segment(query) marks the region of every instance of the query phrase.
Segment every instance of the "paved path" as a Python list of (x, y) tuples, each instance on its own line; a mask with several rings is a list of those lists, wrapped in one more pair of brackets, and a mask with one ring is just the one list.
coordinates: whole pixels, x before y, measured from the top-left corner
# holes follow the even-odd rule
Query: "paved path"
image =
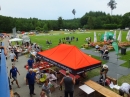
[[(19, 61), (18, 62), (17, 61), (15, 65), (18, 69), (20, 73), (20, 77), (19, 74), (17, 77), (19, 84), (21, 88), (17, 88), (17, 86), (14, 82), (14, 86), (13, 84), (12, 87), (13, 91), (19, 93), (20, 95), (20, 97), (30, 97), (29, 94), (29, 88), (26, 84), (25, 79), (26, 73), (27, 75), (27, 70), (25, 70), (24, 65), (27, 63), (28, 57), (24, 55), (19, 57)], [(52, 97), (63, 97), (64, 93), (64, 91), (60, 91), (59, 88), (55, 88), (57, 89), (52, 93)], [(35, 84), (35, 93), (37, 94), (32, 97), (40, 97), (41, 87), (40, 88), (38, 84)], [(74, 97), (82, 97), (80, 96), (79, 95), (79, 91), (80, 91), (77, 85), (75, 87)], [(7, 59), (7, 64), (6, 64), (8, 68), (8, 72), (9, 72), (12, 66), (10, 58)], [(8, 40), (10, 39), (4, 39), (3, 41), (5, 46), (7, 47), (8, 45)], [(12, 79), (11, 80), (12, 82)]]
[[(118, 58), (121, 56), (117, 56), (115, 52), (116, 51), (111, 51), (113, 52), (109, 52), (109, 60), (107, 60), (106, 64), (107, 64), (109, 68), (108, 75), (109, 76), (117, 79), (124, 75), (126, 75), (130, 74), (130, 68), (126, 68), (121, 66), (119, 66), (127, 61), (121, 60)], [(95, 52), (95, 49), (91, 49), (87, 50), (85, 49), (81, 49), (84, 53), (96, 56), (100, 57), (100, 53), (99, 52)], [(99, 76), (96, 76), (92, 78), (92, 80), (97, 81), (99, 80)], [(130, 48), (127, 48), (127, 52), (128, 50), (129, 52)]]
[[(24, 78), (25, 78), (27, 71), (28, 70), (25, 70), (24, 66), (27, 62), (28, 59), (27, 56), (20, 56), (19, 59), (19, 61), (15, 64), (18, 69), (20, 73), (20, 77), (18, 74), (18, 81), (21, 88), (17, 88), (16, 84), (14, 82), (14, 86), (13, 84), (12, 87), (14, 92), (18, 92), (20, 95), (20, 97), (29, 97), (29, 90), (28, 86), (26, 86)], [(109, 55), (110, 57), (109, 62), (108, 60), (106, 64), (109, 66), (109, 70), (108, 75), (114, 78), (117, 78), (117, 74), (119, 74), (118, 78), (122, 76), (122, 75), (126, 75), (130, 73), (130, 69), (119, 66), (121, 64), (125, 62), (126, 61), (120, 60), (118, 58), (118, 62), (117, 59), (117, 57), (115, 53), (114, 52), (110, 52)], [(63, 97), (64, 91), (60, 91), (57, 87), (55, 91), (55, 92), (52, 93), (52, 97)], [(84, 52), (88, 54), (90, 54), (96, 56), (100, 56), (100, 54), (96, 52), (94, 52), (94, 49), (90, 49), (92, 50), (81, 50)], [(35, 91), (36, 95), (32, 97), (39, 97), (40, 91), (41, 91), (41, 87), (38, 86), (40, 85), (35, 84)], [(80, 88), (79, 90), (78, 86), (75, 86), (75, 88), (74, 97), (80, 97), (82, 96), (79, 96)], [(10, 58), (8, 58), (7, 61), (8, 73), (12, 65), (11, 64)], [(8, 40), (10, 39), (4, 39), (3, 41), (5, 46), (8, 46)], [(96, 76), (92, 78), (92, 80), (97, 81), (99, 78), (99, 76)], [(130, 50), (130, 48), (126, 49), (129, 50)], [(84, 97), (86, 97), (85, 94)]]

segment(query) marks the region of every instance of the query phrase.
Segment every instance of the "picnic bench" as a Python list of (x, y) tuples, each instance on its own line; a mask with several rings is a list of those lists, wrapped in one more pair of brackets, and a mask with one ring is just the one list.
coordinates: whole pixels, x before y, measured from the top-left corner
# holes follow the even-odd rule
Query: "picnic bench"
[(114, 85), (118, 84), (117, 83), (117, 79), (113, 78), (109, 76), (106, 76), (106, 78), (110, 80), (112, 82), (113, 82)]
[(91, 80), (87, 81), (86, 80), (85, 84), (99, 93), (106, 97), (123, 97), (118, 94), (106, 88), (95, 82)]

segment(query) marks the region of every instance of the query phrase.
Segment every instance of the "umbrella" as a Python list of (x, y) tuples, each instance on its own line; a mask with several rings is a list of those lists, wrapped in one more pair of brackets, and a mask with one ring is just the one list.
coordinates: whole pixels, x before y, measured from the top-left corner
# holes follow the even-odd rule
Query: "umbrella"
[(130, 30), (129, 30), (126, 37), (126, 40), (130, 41)]
[(10, 39), (9, 42), (16, 41), (22, 41), (24, 39), (16, 38), (12, 38), (14, 39)]
[(107, 41), (107, 32), (105, 32), (104, 37), (104, 41)]
[(113, 39), (116, 40), (116, 30), (114, 33)]
[(118, 36), (118, 39), (117, 39), (120, 43), (121, 41), (121, 37), (122, 35), (121, 30)]
[(97, 42), (96, 32), (94, 32), (94, 43)]

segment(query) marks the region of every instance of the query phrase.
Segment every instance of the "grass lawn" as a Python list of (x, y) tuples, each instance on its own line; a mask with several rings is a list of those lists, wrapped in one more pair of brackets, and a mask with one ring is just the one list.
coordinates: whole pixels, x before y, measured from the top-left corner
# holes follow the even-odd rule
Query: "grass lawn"
[(124, 82), (130, 83), (130, 74), (128, 74), (128, 75), (120, 77), (118, 80), (118, 84), (120, 85)]
[[(77, 32), (70, 32), (60, 31), (56, 31), (50, 32), (50, 35), (45, 35), (39, 36), (41, 35), (37, 36), (33, 35), (30, 36), (31, 40), (31, 42), (34, 42), (40, 45), (41, 45), (44, 50), (51, 48), (57, 45), (58, 45), (59, 41), (59, 39), (69, 36), (74, 36), (74, 37), (79, 39), (80, 40), (76, 42), (75, 40), (71, 42), (71, 44), (77, 46), (79, 48), (81, 48), (81, 44), (82, 45), (86, 43), (85, 40), (86, 37), (91, 37), (91, 40), (94, 41), (94, 34), (93, 32), (95, 31), (97, 35), (97, 40), (100, 41), (101, 37), (102, 34), (104, 34), (105, 30), (90, 30), (88, 31), (84, 32), (86, 33), (75, 31)], [(127, 31), (122, 31), (122, 41), (126, 41), (126, 39)], [(50, 41), (51, 39), (52, 45), (46, 45), (46, 40), (49, 40)], [(116, 35), (118, 38), (119, 31), (117, 31)], [(98, 37), (99, 32), (101, 35), (99, 36)], [(111, 32), (114, 33), (114, 32), (115, 31)]]
[(120, 59), (123, 60), (127, 61), (123, 64), (120, 65), (124, 67), (130, 68), (130, 51), (128, 51), (127, 50), (126, 55), (121, 55)]
[[(92, 42), (94, 39), (94, 34), (93, 32), (95, 31), (97, 35), (97, 40), (100, 41), (101, 36), (98, 36), (99, 32), (101, 34), (105, 34), (103, 33), (107, 30), (88, 30), (90, 31), (86, 31), (86, 33), (78, 33), (78, 31), (74, 32), (74, 33), (62, 31), (57, 31), (49, 32), (52, 34), (48, 35), (37, 36), (33, 35), (35, 36), (30, 36), (31, 40), (31, 42), (34, 42), (40, 45), (44, 50), (57, 46), (59, 42), (59, 39), (62, 38), (69, 36), (74, 36), (76, 39), (78, 36), (79, 41), (76, 42), (75, 40), (71, 42), (71, 44), (77, 46), (75, 47), (81, 48), (81, 44), (82, 45), (86, 43), (85, 40), (86, 37), (91, 37)], [(85, 80), (89, 79), (95, 76), (99, 75), (100, 71), (100, 68), (96, 68), (96, 69), (89, 71), (86, 73), (87, 77)], [(130, 59), (129, 55), (130, 57), (130, 51), (128, 51), (126, 55), (121, 55), (121, 58), (119, 59), (126, 60), (126, 63), (125, 63), (120, 66), (129, 67), (130, 67), (128, 63), (129, 58)], [(129, 84), (130, 78), (130, 74), (126, 76), (122, 76), (122, 77), (118, 79), (118, 84), (120, 85), (124, 82), (128, 82)], [(122, 42), (128, 41), (126, 39), (127, 32), (129, 31), (122, 31)], [(91, 56), (97, 59), (102, 61), (102, 65), (103, 64), (107, 63), (99, 58), (101, 57)], [(46, 40), (50, 40), (52, 41), (52, 45), (46, 45)], [(117, 33), (116, 37), (118, 37), (119, 31), (116, 31), (117, 32), (116, 35)], [(113, 34), (114, 32), (114, 31), (112, 32)], [(51, 35), (54, 34), (56, 35)], [(66, 34), (67, 33), (69, 34)]]
[[(98, 68), (94, 69), (90, 71), (86, 72), (86, 75), (88, 77), (83, 80), (85, 81), (95, 76), (98, 76), (100, 73), (100, 69), (102, 68)], [(101, 61), (103, 65), (104, 63), (105, 65), (106, 61), (101, 59), (100, 57), (94, 56), (92, 54), (92, 57)]]
[[(71, 44), (77, 46), (75, 47), (81, 48), (81, 44), (82, 45), (86, 43), (85, 40), (86, 37), (91, 37), (92, 42), (94, 39), (94, 33), (92, 32), (96, 32), (97, 36), (97, 40), (100, 41), (101, 37), (102, 33), (103, 35), (105, 31), (108, 31), (106, 30), (89, 30), (85, 32), (85, 33), (77, 31), (75, 32), (71, 32), (59, 31), (55, 31), (48, 33), (51, 35), (40, 35), (42, 36), (38, 35), (40, 36), (32, 35), (30, 36), (31, 40), (31, 42), (34, 42), (40, 45), (44, 50), (52, 48), (58, 45), (60, 37), (61, 38), (63, 38), (69, 36), (74, 36), (75, 38), (78, 37), (79, 41), (75, 41), (75, 40), (71, 42)], [(122, 60), (126, 60), (127, 62), (121, 66), (123, 66), (128, 67), (128, 63), (130, 52), (127, 52), (127, 54), (122, 56), (121, 58)], [(127, 41), (126, 38), (127, 32), (129, 31), (122, 31), (122, 41)], [(50, 40), (52, 41), (52, 45), (48, 45), (46, 44), (46, 40)], [(116, 36), (117, 38), (120, 31), (116, 31), (117, 33), (116, 32)], [(98, 37), (99, 32), (101, 35), (99, 36)], [(97, 59), (98, 59), (98, 57), (94, 57)], [(111, 32), (114, 33), (114, 31)], [(109, 30), (108, 32), (110, 32)]]

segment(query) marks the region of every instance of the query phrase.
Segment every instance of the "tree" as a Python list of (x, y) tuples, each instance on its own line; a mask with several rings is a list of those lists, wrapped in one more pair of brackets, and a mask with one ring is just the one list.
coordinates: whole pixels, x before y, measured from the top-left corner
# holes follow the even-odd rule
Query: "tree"
[(93, 29), (94, 27), (94, 18), (93, 17), (89, 17), (88, 20), (88, 24), (87, 22), (89, 29)]
[(122, 21), (122, 24), (123, 28), (128, 27), (130, 28), (130, 12), (126, 13), (123, 15)]
[(72, 12), (74, 16), (75, 19), (76, 10), (74, 9), (73, 8)]
[(48, 28), (47, 24), (44, 24), (43, 29), (46, 34), (48, 32)]
[(59, 29), (62, 29), (63, 27), (63, 21), (62, 17), (59, 17), (58, 20), (58, 25)]
[(113, 11), (116, 7), (116, 4), (118, 4), (114, 1), (116, 0), (109, 0), (111, 1), (107, 4), (111, 9), (111, 16), (112, 14), (112, 9)]

